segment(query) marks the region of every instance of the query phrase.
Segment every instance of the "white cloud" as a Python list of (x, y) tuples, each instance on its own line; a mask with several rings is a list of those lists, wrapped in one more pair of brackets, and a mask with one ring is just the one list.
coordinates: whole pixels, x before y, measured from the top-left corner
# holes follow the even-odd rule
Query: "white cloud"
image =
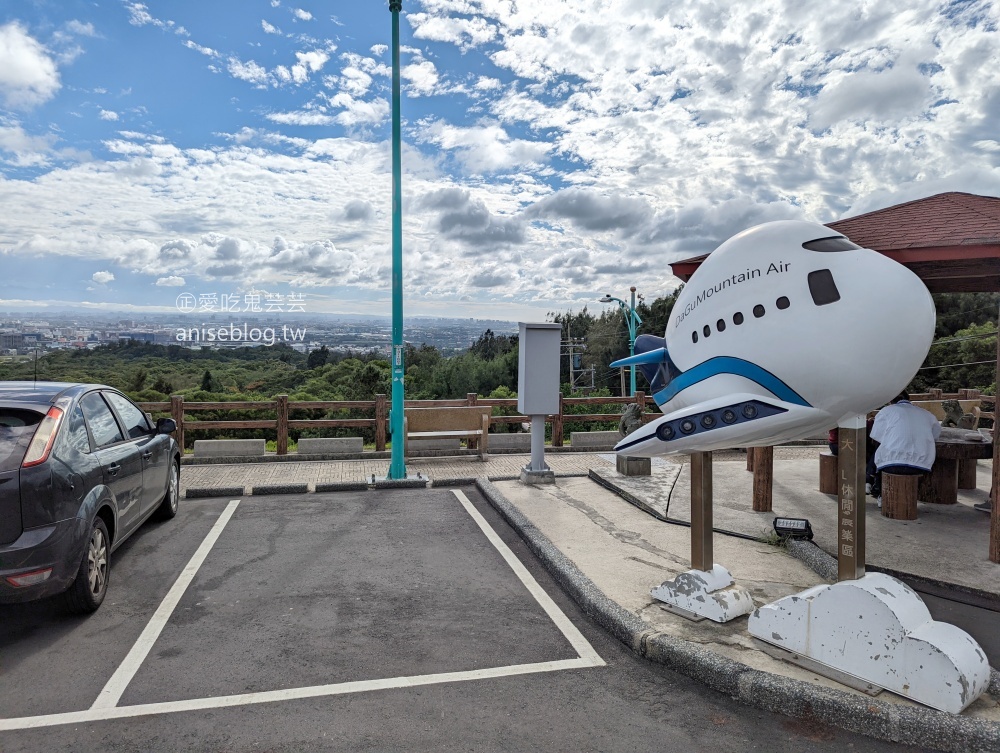
[(238, 79), (260, 86), (266, 87), (270, 80), (267, 70), (252, 60), (244, 62), (234, 57), (230, 57), (227, 63), (227, 69), (231, 75)]
[(294, 19), (304, 21), (309, 21), (313, 19), (313, 15), (308, 11), (301, 9), (297, 8), (292, 11)]
[(209, 57), (216, 58), (220, 57), (220, 53), (212, 48), (200, 45), (190, 40), (185, 40), (183, 44), (187, 47)]
[(551, 145), (545, 143), (511, 138), (503, 127), (495, 124), (464, 128), (449, 125), (442, 121), (435, 121), (424, 129), (422, 138), (447, 150), (453, 150), (466, 168), (476, 174), (508, 170), (517, 166), (539, 164), (547, 160)]
[(7, 106), (13, 108), (31, 108), (52, 99), (60, 87), (59, 74), (55, 63), (47, 50), (18, 23), (14, 22), (0, 26), (0, 97)]
[(66, 28), (69, 32), (78, 36), (94, 37), (97, 36), (96, 30), (92, 23), (86, 22), (86, 23), (76, 20), (71, 20), (66, 23)]
[(185, 277), (173, 275), (172, 276), (162, 277), (158, 278), (154, 284), (161, 287), (180, 287), (186, 285)]
[(100, 285), (105, 285), (115, 279), (115, 275), (108, 271), (97, 271), (92, 276), (92, 281)]
[(101, 120), (111, 121), (115, 121), (119, 120), (119, 114), (116, 112), (102, 109), (99, 114)]
[(401, 67), (401, 77), (410, 83), (408, 94), (414, 96), (429, 95), (435, 93), (440, 79), (438, 72), (433, 62), (426, 60), (422, 60)]
[(264, 32), (268, 34), (281, 34), (280, 29), (272, 25), (265, 20), (261, 20), (261, 25)]
[(297, 63), (291, 67), (291, 71), (292, 79), (297, 83), (303, 83), (307, 80), (310, 73), (314, 73), (320, 71), (329, 59), (330, 56), (328, 52), (320, 50), (315, 50), (307, 52), (296, 52)]

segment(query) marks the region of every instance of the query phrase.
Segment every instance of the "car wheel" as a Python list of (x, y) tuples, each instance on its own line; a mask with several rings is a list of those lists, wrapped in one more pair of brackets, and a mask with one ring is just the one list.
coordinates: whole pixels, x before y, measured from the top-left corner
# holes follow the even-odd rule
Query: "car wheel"
[(110, 570), (109, 566), (110, 542), (107, 528), (103, 520), (98, 517), (95, 521), (81, 562), (75, 580), (65, 595), (65, 604), (69, 611), (80, 614), (92, 613), (99, 608), (105, 597), (107, 590)]
[(177, 514), (179, 503), (179, 463), (175, 462), (171, 462), (166, 493), (157, 511), (157, 517), (162, 520), (172, 519)]

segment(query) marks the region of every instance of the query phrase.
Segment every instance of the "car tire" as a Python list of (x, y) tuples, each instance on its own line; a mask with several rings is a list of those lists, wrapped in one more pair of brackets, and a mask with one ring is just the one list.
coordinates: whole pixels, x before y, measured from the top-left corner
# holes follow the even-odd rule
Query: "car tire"
[(168, 520), (174, 518), (178, 512), (179, 502), (179, 461), (172, 461), (168, 477), (167, 491), (156, 512), (156, 517), (161, 520)]
[(107, 592), (110, 570), (110, 539), (104, 520), (96, 518), (74, 581), (64, 596), (64, 601), (67, 611), (78, 614), (87, 614), (95, 612), (101, 605)]

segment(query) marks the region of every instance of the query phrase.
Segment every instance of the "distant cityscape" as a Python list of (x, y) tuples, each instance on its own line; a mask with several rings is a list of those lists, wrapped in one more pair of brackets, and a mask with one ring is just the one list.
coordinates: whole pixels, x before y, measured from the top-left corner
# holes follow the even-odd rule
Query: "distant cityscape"
[[(373, 352), (389, 356), (391, 344), (391, 322), (389, 318), (318, 314), (274, 315), (185, 314), (143, 315), (79, 312), (0, 312), (0, 357), (30, 356), (56, 350), (90, 349), (126, 341), (172, 345), (195, 349), (217, 349), (284, 344), (300, 352), (308, 352), (325, 346), (333, 352)], [(420, 317), (405, 320), (404, 340), (417, 346), (424, 343), (435, 347), (447, 356), (466, 350), (487, 328), (498, 334), (517, 333), (517, 322), (495, 320), (431, 318)]]

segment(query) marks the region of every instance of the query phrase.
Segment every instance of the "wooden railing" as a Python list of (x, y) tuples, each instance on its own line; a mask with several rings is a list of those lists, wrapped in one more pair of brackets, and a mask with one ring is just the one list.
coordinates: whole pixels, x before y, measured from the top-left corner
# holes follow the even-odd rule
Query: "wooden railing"
[[(276, 448), (278, 456), (288, 454), (289, 430), (357, 428), (374, 429), (376, 451), (385, 451), (387, 438), (389, 401), (386, 395), (378, 393), (372, 401), (290, 401), (287, 395), (279, 395), (272, 401), (258, 401), (187, 402), (182, 395), (173, 395), (169, 402), (138, 402), (143, 410), (152, 413), (169, 413), (177, 425), (176, 439), (183, 448), (187, 431), (272, 430), (276, 432)], [(559, 398), (559, 413), (547, 416), (547, 423), (551, 424), (552, 446), (563, 446), (565, 425), (569, 423), (618, 422), (621, 413), (598, 413), (576, 414), (565, 412), (571, 406), (637, 403), (645, 409), (648, 404), (645, 392), (637, 392), (635, 397), (603, 397)], [(469, 392), (464, 400), (405, 400), (405, 407), (454, 407), (479, 405), (500, 408), (517, 409), (517, 398), (495, 399), (482, 398)], [(274, 417), (248, 420), (194, 420), (186, 417), (187, 413), (206, 411), (236, 411), (274, 412)], [(371, 418), (315, 419), (290, 419), (291, 412), (299, 410), (350, 410), (371, 411)], [(531, 418), (521, 415), (493, 415), (490, 420), (492, 425), (529, 422)], [(644, 421), (653, 420), (659, 414), (644, 412)]]

